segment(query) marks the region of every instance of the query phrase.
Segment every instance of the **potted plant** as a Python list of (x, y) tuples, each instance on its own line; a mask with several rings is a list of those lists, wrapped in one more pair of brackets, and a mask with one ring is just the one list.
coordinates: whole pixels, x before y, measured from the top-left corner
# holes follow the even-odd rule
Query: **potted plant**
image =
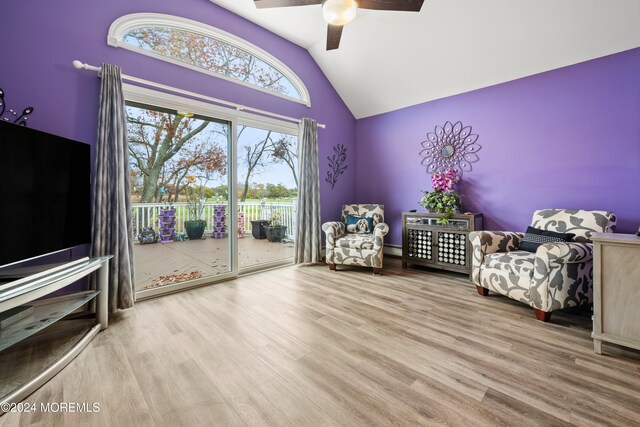
[(281, 242), (284, 237), (286, 233), (287, 227), (282, 225), (280, 215), (274, 212), (269, 220), (268, 225), (264, 226), (265, 231), (267, 240), (271, 242)]
[(266, 238), (266, 234), (265, 227), (269, 224), (269, 220), (250, 220), (251, 224), (252, 236), (256, 239), (264, 239)]
[(192, 176), (188, 176), (187, 179), (188, 183), (185, 189), (187, 198), (187, 209), (188, 219), (184, 223), (185, 230), (190, 241), (191, 240), (197, 240), (202, 239), (206, 225), (206, 221), (201, 218), (204, 210), (204, 204), (205, 200), (201, 198), (197, 191), (189, 185), (195, 183), (196, 179)]
[(448, 224), (449, 220), (457, 211), (461, 209), (461, 200), (462, 196), (453, 189), (460, 178), (456, 170), (452, 169), (445, 171), (437, 171), (431, 176), (433, 191), (424, 191), (424, 196), (419, 204), (424, 207), (430, 212), (439, 213), (443, 215), (436, 222), (440, 224)]
[[(265, 239), (266, 235), (265, 226), (269, 225), (269, 221), (265, 219), (260, 219), (258, 220), (250, 220), (251, 226), (252, 236), (256, 239)], [(266, 200), (261, 198), (260, 202), (259, 215), (257, 216), (264, 217), (261, 215), (265, 214), (266, 216), (265, 207)]]

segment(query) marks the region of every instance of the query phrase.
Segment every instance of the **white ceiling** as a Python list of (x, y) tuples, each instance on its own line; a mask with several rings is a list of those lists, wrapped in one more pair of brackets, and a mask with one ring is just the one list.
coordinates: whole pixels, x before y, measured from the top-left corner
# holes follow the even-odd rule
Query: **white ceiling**
[(357, 119), (504, 82), (630, 49), (640, 46), (640, 0), (426, 0), (420, 13), (359, 10), (356, 19), (345, 27), (339, 50), (325, 52), (326, 28), (319, 5), (256, 10), (252, 0), (210, 0), (215, 3), (307, 49), (324, 72)]

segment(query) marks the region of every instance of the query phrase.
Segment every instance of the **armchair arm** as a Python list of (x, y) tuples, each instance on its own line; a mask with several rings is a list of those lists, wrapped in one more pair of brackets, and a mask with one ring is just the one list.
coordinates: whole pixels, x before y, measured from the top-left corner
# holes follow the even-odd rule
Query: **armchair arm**
[(513, 251), (518, 249), (525, 233), (502, 231), (474, 231), (469, 234), (470, 241), (474, 249), (477, 247), (481, 250), (483, 255), (491, 253)]
[(335, 221), (327, 222), (322, 225), (322, 229), (326, 235), (326, 250), (328, 251), (332, 249), (335, 245), (335, 240), (345, 234), (345, 224), (341, 222)]
[(471, 278), (475, 285), (481, 286), (480, 275), (481, 267), (484, 261), (484, 256), (489, 253), (513, 251), (518, 249), (525, 233), (502, 231), (474, 231), (469, 234), (469, 239), (472, 246), (472, 265)]
[(567, 307), (576, 306), (591, 302), (592, 298), (592, 275), (593, 265), (592, 244), (579, 242), (557, 242), (540, 245), (536, 253), (534, 270), (530, 288), (530, 298), (533, 306), (544, 311), (551, 311)]
[(548, 259), (550, 263), (580, 263), (592, 261), (593, 257), (593, 246), (591, 243), (573, 242), (558, 242), (554, 243), (549, 243), (541, 245), (536, 252), (536, 257), (544, 257)]
[(385, 223), (378, 223), (375, 227), (373, 231), (374, 239), (374, 250), (382, 251), (384, 246), (384, 237), (389, 231), (389, 226)]

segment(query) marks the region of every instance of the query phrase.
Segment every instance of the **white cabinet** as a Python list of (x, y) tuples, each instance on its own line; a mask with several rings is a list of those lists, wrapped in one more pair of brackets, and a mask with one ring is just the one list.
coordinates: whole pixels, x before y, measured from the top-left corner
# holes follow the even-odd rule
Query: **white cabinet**
[(602, 347), (602, 341), (613, 343), (640, 350), (640, 237), (631, 234), (595, 233), (591, 236), (594, 244), (594, 283), (593, 293), (594, 307), (593, 326), (594, 350), (600, 355)]

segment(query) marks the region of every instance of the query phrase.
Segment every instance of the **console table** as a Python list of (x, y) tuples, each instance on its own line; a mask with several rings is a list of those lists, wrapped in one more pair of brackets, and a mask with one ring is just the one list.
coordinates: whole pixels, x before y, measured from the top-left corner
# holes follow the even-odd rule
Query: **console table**
[[(61, 265), (27, 277), (0, 285), (0, 313), (28, 304), (34, 309), (30, 315), (0, 330), (0, 352), (23, 341), (57, 322), (95, 300), (95, 324), (73, 345), (47, 367), (29, 378), (23, 383), (0, 398), (0, 403), (15, 403), (21, 401), (54, 376), (79, 354), (98, 332), (108, 327), (108, 296), (108, 263), (111, 256), (87, 258)], [(70, 293), (51, 297), (47, 296), (79, 280), (98, 270), (96, 286), (95, 290)]]
[(593, 327), (594, 351), (600, 355), (602, 351), (602, 341), (608, 342), (640, 350), (640, 237), (632, 234), (594, 233), (591, 238), (594, 244), (593, 257)]
[(405, 269), (408, 263), (417, 264), (435, 268), (470, 274), (471, 268), (471, 247), (468, 236), (470, 232), (482, 229), (482, 214), (475, 213), (455, 214), (449, 219), (448, 224), (439, 224), (437, 221), (443, 214), (433, 213), (402, 212), (402, 265)]

